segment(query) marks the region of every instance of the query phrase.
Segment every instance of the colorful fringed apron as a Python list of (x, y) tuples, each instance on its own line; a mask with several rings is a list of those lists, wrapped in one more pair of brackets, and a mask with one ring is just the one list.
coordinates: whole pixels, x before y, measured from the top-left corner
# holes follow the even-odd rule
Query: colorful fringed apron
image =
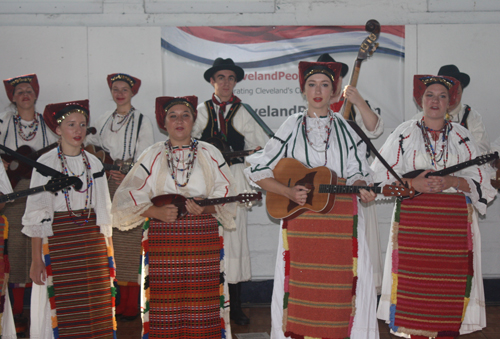
[(116, 322), (114, 316), (114, 289), (112, 282), (115, 275), (112, 249), (108, 244), (107, 240), (100, 231), (100, 227), (95, 224), (95, 215), (92, 211), (89, 221), (85, 223), (88, 211), (74, 211), (74, 213), (85, 213), (80, 217), (70, 216), (69, 212), (55, 212), (52, 228), (54, 235), (43, 239), (43, 250), (48, 278), (47, 283), (48, 292), (51, 308), (52, 325), (55, 338), (116, 338)]
[(283, 222), (283, 235), (285, 254), (285, 286), (283, 330), (286, 336), (294, 338), (349, 338), (355, 313), (355, 297), (357, 278), (357, 260), (358, 254), (357, 231), (357, 197), (350, 195), (337, 195), (334, 207), (328, 214), (321, 214), (313, 212), (307, 212), (292, 220)]
[(472, 206), (469, 199), (462, 194), (442, 194), (423, 194), (415, 198), (397, 202), (395, 219), (393, 229), (393, 255), (390, 325), (392, 330), (425, 337), (458, 336), (470, 296), (473, 267), (472, 237), (471, 230)]
[(228, 326), (224, 298), (223, 228), (211, 214), (189, 215), (173, 223), (166, 223), (156, 220), (149, 220), (144, 223), (143, 243), (144, 257), (144, 272), (145, 306), (143, 318), (143, 338), (194, 338), (215, 339), (226, 338), (226, 326)]
[(3, 333), (2, 322), (3, 315), (5, 304), (5, 294), (8, 293), (8, 285), (10, 265), (9, 264), (7, 250), (8, 228), (8, 222), (6, 217), (0, 214), (0, 289), (0, 333)]

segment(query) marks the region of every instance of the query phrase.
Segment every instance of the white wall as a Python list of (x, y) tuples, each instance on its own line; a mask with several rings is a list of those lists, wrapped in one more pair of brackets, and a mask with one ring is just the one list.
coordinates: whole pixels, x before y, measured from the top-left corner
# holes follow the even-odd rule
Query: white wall
[[(159, 26), (246, 25), (363, 25), (369, 18), (376, 18), (382, 24), (406, 24), (405, 94), (405, 117), (411, 117), (416, 110), (412, 100), (412, 77), (416, 72), (434, 73), (443, 63), (455, 63), (472, 77), (471, 83), (464, 93), (464, 100), (482, 113), (491, 141), (499, 136), (500, 124), (496, 110), (499, 105), (496, 82), (500, 77), (495, 61), (500, 49), (500, 37), (494, 34), (500, 29), (500, 17), (494, 7), (497, 1), (492, 0), (481, 3), (489, 4), (493, 10), (474, 11), (470, 0), (453, 0), (454, 8), (464, 7), (473, 10), (466, 12), (432, 12), (434, 0), (375, 0), (325, 1), (277, 0), (274, 13), (232, 14), (151, 14), (145, 12), (145, 2), (138, 0), (116, 1), (101, 1), (101, 14), (5, 14), (3, 4), (10, 1), (0, 0), (0, 58), (0, 79), (33, 72), (39, 76), (41, 90), (37, 107), (40, 112), (47, 103), (87, 98), (91, 99), (91, 116), (95, 117), (101, 112), (112, 109), (113, 105), (105, 79), (107, 74), (114, 72), (129, 73), (142, 79), (143, 85), (133, 101), (134, 106), (151, 118), (154, 124), (154, 97), (164, 94)], [(254, 278), (272, 278), (276, 253), (278, 225), (268, 218), (263, 205), (252, 208), (250, 215), (249, 233)], [(498, 225), (500, 204), (497, 199), (480, 225), (483, 245), (483, 270), (485, 277), (500, 277), (500, 231)], [(381, 234), (384, 252), (388, 239), (389, 216), (392, 208), (389, 204), (383, 204), (379, 210)], [(5, 94), (0, 90), (0, 110), (9, 104)], [(380, 146), (391, 131), (387, 130), (375, 144)], [(157, 130), (155, 140), (162, 140), (163, 136)], [(363, 79), (377, 86), (376, 79)], [(193, 93), (205, 97), (206, 93)], [(449, 0), (441, 0), (446, 5)], [(189, 76), (182, 81), (190, 81)]]

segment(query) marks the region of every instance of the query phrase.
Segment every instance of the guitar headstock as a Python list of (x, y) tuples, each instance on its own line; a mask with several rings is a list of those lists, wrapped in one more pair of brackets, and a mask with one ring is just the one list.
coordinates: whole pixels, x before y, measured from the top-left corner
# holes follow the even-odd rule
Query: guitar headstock
[(384, 196), (395, 197), (402, 197), (413, 198), (415, 195), (415, 190), (413, 187), (409, 187), (393, 185), (387, 185), (382, 188), (382, 193)]
[(56, 192), (65, 188), (69, 186), (74, 186), (75, 190), (80, 190), (83, 184), (81, 180), (78, 177), (74, 176), (64, 176), (60, 177), (51, 179), (48, 183), (51, 186), (47, 186), (46, 189), (47, 191)]
[(251, 193), (243, 193), (239, 194), (236, 198), (237, 201), (243, 204), (247, 204), (247, 206), (251, 206), (251, 202), (257, 200), (261, 200), (262, 198), (262, 193), (260, 192), (253, 192)]
[(366, 22), (365, 29), (366, 31), (371, 33), (362, 43), (359, 50), (357, 58), (358, 61), (365, 60), (374, 53), (378, 46), (378, 43), (376, 43), (380, 33), (380, 23), (376, 20), (373, 19)]
[(498, 152), (494, 152), (494, 153), (487, 154), (479, 156), (475, 159), (477, 165), (482, 165), (492, 161), (495, 160), (499, 159), (499, 155)]

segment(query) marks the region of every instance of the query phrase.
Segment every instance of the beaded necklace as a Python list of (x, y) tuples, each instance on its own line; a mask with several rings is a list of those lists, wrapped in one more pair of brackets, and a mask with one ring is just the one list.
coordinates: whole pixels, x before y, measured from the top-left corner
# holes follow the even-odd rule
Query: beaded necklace
[[(104, 140), (102, 135), (106, 125), (110, 122), (110, 128), (111, 132), (116, 133), (121, 130), (122, 126), (126, 125), (124, 134), (123, 147), (123, 151), (122, 155), (121, 160), (125, 160), (127, 149), (128, 149), (129, 158), (133, 157), (132, 150), (132, 139), (134, 134), (135, 116), (135, 109), (132, 105), (131, 109), (123, 119), (117, 123), (121, 126), (117, 130), (113, 130), (112, 125), (113, 125), (114, 117), (118, 114), (116, 110), (111, 114), (103, 125), (99, 133), (100, 140)], [(127, 134), (128, 136), (128, 148), (127, 145)], [(130, 134), (128, 132), (130, 126)]]
[[(21, 121), (22, 120), (16, 108), (13, 118), (15, 127), (15, 128), (18, 134), (21, 138), (21, 139), (25, 141), (29, 141), (33, 139), (36, 135), (39, 125), (39, 120), (38, 122), (36, 111), (35, 113), (33, 122), (28, 125), (23, 125)], [(23, 129), (27, 129), (31, 131), (26, 135)]]
[[(191, 144), (188, 146), (183, 146), (182, 148), (186, 147), (189, 148), (190, 153), (188, 154), (187, 161), (182, 162), (185, 163), (184, 168), (179, 168), (179, 164), (181, 163), (180, 159), (177, 155), (175, 158), (175, 162), (177, 162), (177, 165), (174, 165), (174, 150), (181, 148), (179, 147), (173, 147), (170, 140), (167, 140), (165, 143), (166, 148), (165, 153), (166, 153), (168, 166), (171, 173), (171, 176), (175, 183), (179, 187), (185, 187), (188, 183), (194, 167), (194, 163), (196, 158), (197, 152), (198, 141), (195, 139), (191, 139)], [(178, 172), (183, 172), (187, 171), (186, 175), (186, 179), (185, 183), (181, 184), (177, 181)]]
[[(420, 127), (423, 137), (426, 151), (429, 155), (431, 159), (431, 163), (435, 168), (441, 160), (445, 169), (446, 167), (449, 153), (448, 140), (449, 134), (452, 128), (450, 123), (447, 119), (442, 129), (438, 131), (428, 128), (425, 123), (423, 118), (417, 125)], [(434, 146), (429, 135), (430, 133), (432, 137), (433, 132), (435, 134), (439, 133), (438, 137), (434, 142)], [(439, 140), (439, 136), (441, 136), (441, 149), (438, 153), (437, 148), (437, 141)]]
[(333, 120), (334, 122), (334, 117), (331, 111), (332, 110), (328, 110), (328, 115), (327, 119), (329, 119), (329, 120), (325, 126), (325, 127), (327, 131), (327, 137), (325, 141), (324, 139), (325, 146), (324, 150), (322, 149), (317, 149), (309, 139), (307, 125), (307, 112), (304, 114), (302, 123), (303, 127), (303, 133), (305, 134), (306, 140), (310, 147), (317, 152), (324, 153), (325, 153), (325, 161), (324, 165), (326, 166), (328, 153), (327, 151), (330, 147), (330, 142), (329, 142), (332, 130)]
[[(84, 212), (88, 210), (88, 214), (84, 223), (88, 223), (90, 216), (91, 212), (92, 198), (93, 176), (92, 176), (90, 163), (85, 153), (82, 147), (81, 152), (82, 160), (84, 164), (84, 169), (81, 174), (76, 176), (81, 177), (86, 174), (86, 183), (87, 185), (85, 189), (80, 191), (75, 191), (81, 193), (86, 193), (86, 198)], [(62, 173), (69, 176), (70, 174), (74, 176), (75, 175), (72, 170), (68, 168), (66, 157), (63, 153), (60, 144), (57, 149), (59, 159), (61, 163)], [(69, 189), (65, 187), (62, 191), (64, 195), (67, 209), (72, 217), (80, 217), (81, 214), (74, 213), (71, 206), (71, 201), (69, 195)]]

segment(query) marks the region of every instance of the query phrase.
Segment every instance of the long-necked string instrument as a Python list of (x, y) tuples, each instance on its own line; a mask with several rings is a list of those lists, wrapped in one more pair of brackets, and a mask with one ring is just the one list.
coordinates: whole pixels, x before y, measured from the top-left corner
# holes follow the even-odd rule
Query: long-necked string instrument
[[(364, 40), (360, 46), (357, 57), (355, 61), (353, 70), (350, 77), (349, 85), (356, 87), (359, 76), (361, 64), (365, 60), (374, 53), (378, 46), (378, 43), (376, 43), (380, 33), (380, 23), (376, 20), (372, 19), (367, 22), (365, 26), (365, 30), (371, 34), (366, 38)], [(343, 117), (347, 120), (349, 120), (350, 113), (352, 108), (352, 104), (349, 100), (345, 99), (341, 110)]]

